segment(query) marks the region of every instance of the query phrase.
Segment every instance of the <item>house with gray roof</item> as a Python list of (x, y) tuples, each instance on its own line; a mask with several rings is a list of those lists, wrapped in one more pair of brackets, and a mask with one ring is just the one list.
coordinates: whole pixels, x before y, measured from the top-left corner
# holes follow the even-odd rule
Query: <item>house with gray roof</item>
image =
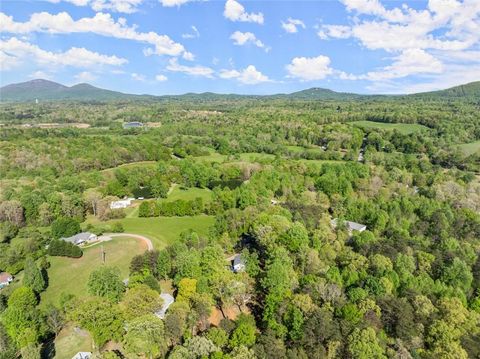
[(168, 293), (163, 293), (159, 296), (163, 299), (163, 303), (161, 309), (156, 312), (155, 313), (156, 316), (161, 319), (164, 319), (167, 311), (171, 304), (173, 304), (175, 300), (173, 296)]
[(135, 128), (143, 127), (144, 125), (143, 123), (136, 121), (131, 121), (133, 122), (129, 122), (123, 123), (123, 127), (124, 129)]
[[(351, 221), (343, 221), (350, 236), (351, 235), (352, 235), (354, 231), (362, 232), (366, 230), (367, 228), (367, 226), (366, 225)], [(338, 224), (338, 219), (333, 219), (331, 222), (331, 224), (333, 228), (337, 228)]]
[(60, 239), (76, 245), (78, 245), (90, 242), (95, 241), (98, 239), (97, 235), (89, 232), (82, 232), (70, 237), (64, 237)]

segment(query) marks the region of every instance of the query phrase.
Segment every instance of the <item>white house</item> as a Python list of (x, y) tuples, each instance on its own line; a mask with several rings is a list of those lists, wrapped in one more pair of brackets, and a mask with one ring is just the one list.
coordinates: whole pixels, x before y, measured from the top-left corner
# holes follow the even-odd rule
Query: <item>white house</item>
[(74, 356), (73, 355), (72, 359), (90, 359), (92, 357), (92, 353), (90, 352), (79, 352)]
[(156, 312), (155, 311), (155, 315), (161, 319), (164, 319), (166, 314), (166, 312), (171, 304), (173, 304), (175, 300), (174, 300), (173, 296), (167, 293), (163, 293), (159, 296), (163, 299), (163, 303), (161, 309)]
[[(362, 232), (365, 231), (367, 228), (367, 226), (356, 222), (350, 221), (344, 221), (345, 224), (348, 231), (351, 236), (354, 230), (355, 231)], [(338, 219), (333, 219), (331, 222), (332, 227), (334, 228), (338, 227), (337, 226)]]
[(125, 199), (116, 201), (112, 201), (110, 204), (110, 209), (123, 209), (129, 207), (134, 199), (135, 198), (129, 198)]
[(13, 280), (13, 276), (9, 273), (5, 272), (1, 272), (0, 275), (0, 289), (9, 285)]
[(62, 240), (78, 245), (89, 242), (95, 241), (98, 239), (97, 235), (89, 232), (82, 232), (70, 237), (65, 238), (61, 238), (61, 240)]

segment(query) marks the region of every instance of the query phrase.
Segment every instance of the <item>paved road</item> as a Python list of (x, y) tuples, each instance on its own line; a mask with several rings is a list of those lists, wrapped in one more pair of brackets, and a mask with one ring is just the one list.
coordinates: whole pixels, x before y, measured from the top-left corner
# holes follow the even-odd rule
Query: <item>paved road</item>
[(116, 237), (130, 237), (135, 238), (141, 240), (147, 245), (147, 249), (151, 252), (154, 248), (152, 242), (150, 239), (144, 236), (136, 234), (126, 233), (106, 233), (98, 237), (99, 241), (107, 241), (111, 240)]

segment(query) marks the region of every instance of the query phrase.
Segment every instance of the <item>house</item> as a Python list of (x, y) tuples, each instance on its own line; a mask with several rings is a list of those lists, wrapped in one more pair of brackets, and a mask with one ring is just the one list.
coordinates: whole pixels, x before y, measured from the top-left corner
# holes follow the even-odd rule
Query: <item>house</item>
[[(366, 225), (361, 224), (356, 222), (350, 221), (344, 221), (346, 227), (349, 234), (352, 235), (353, 231), (363, 232), (364, 231), (367, 229)], [(333, 219), (331, 222), (332, 227), (334, 228), (338, 227), (337, 226), (338, 219)]]
[(13, 280), (13, 276), (10, 274), (6, 272), (1, 272), (0, 275), (0, 289), (9, 285)]
[(74, 243), (72, 244), (79, 245), (87, 242), (96, 241), (98, 236), (94, 234), (89, 232), (82, 232), (70, 237), (64, 238), (60, 238), (63, 240), (67, 242)]
[(241, 254), (237, 254), (233, 259), (232, 264), (232, 269), (234, 273), (242, 272), (245, 270), (246, 266), (245, 267), (245, 262), (242, 257)]
[(110, 204), (110, 209), (123, 209), (129, 207), (134, 199), (135, 198), (127, 198), (125, 199), (116, 201), (112, 201)]
[(159, 296), (163, 299), (163, 303), (161, 309), (156, 312), (155, 311), (155, 315), (161, 319), (164, 319), (166, 314), (166, 312), (171, 304), (173, 304), (175, 300), (174, 300), (173, 296), (167, 293), (163, 293)]
[(123, 127), (124, 129), (135, 128), (143, 127), (144, 126), (143, 123), (136, 121), (132, 121), (134, 122), (129, 122), (123, 123)]
[(90, 359), (92, 357), (92, 353), (90, 352), (79, 352), (74, 356), (73, 355), (72, 359)]

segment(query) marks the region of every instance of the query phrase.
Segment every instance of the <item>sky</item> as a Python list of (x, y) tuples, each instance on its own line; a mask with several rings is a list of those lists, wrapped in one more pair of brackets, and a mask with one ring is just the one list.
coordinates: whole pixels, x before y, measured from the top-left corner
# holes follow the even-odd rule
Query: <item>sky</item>
[(69, 85), (86, 82), (99, 87), (130, 93), (159, 95), (209, 91), (220, 93), (259, 94), (288, 93), (312, 87), (328, 88), (337, 91), (361, 93), (410, 93), (435, 90), (480, 80), (480, 0), (436, 0), (422, 1), (348, 0), (296, 1), (272, 0), (257, 1), (237, 0), (0, 0), (0, 85), (43, 78)]

